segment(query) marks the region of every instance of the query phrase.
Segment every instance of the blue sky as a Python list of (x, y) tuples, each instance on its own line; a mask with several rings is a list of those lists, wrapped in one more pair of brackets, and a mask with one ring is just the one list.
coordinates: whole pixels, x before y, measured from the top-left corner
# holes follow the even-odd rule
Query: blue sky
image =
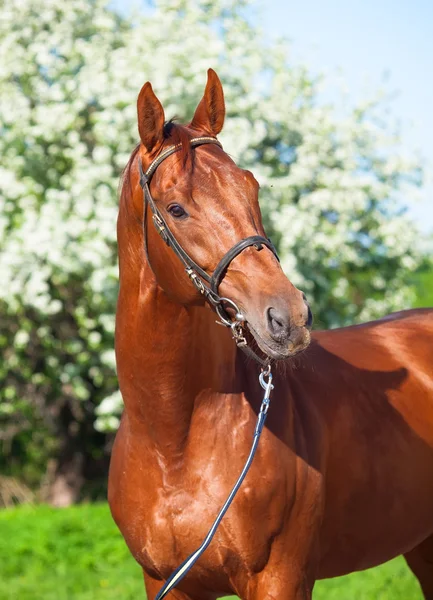
[[(348, 101), (353, 104), (372, 97), (378, 89), (388, 90), (393, 99), (390, 105), (392, 118), (400, 122), (403, 147), (412, 155), (419, 153), (426, 168), (426, 181), (419, 195), (421, 200), (410, 208), (410, 214), (424, 232), (433, 232), (433, 0), (335, 0), (258, 0), (259, 22), (268, 37), (285, 35), (291, 42), (289, 61), (306, 63), (313, 73), (327, 74), (327, 102), (332, 96), (332, 86), (341, 86), (344, 81)], [(111, 5), (122, 11), (138, 2), (146, 10), (154, 3), (150, 0), (112, 0)]]
[(425, 232), (433, 230), (433, 0), (427, 0), (365, 0), (358, 2), (351, 0), (306, 0), (302, 2), (290, 0), (262, 0), (260, 23), (268, 35), (283, 35), (292, 41), (290, 59), (308, 64), (315, 73), (326, 73), (329, 78), (328, 86), (344, 80), (349, 100), (354, 103), (369, 96), (376, 90), (384, 87), (395, 95), (391, 105), (391, 115), (400, 122), (404, 147), (409, 151), (419, 151), (430, 172), (420, 195), (422, 200), (409, 212)]

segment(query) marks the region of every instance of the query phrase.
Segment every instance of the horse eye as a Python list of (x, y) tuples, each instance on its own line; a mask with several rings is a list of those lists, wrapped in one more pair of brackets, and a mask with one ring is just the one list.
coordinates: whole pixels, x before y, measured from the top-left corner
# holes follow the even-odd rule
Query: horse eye
[(187, 213), (185, 211), (181, 206), (177, 204), (174, 204), (168, 207), (168, 211), (171, 215), (172, 216), (176, 218), (180, 218), (186, 216)]

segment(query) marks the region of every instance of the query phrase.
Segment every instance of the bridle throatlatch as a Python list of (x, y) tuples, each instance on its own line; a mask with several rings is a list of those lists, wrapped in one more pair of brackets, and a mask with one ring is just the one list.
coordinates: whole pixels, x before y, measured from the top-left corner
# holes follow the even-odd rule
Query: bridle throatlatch
[[(138, 161), (141, 186), (143, 190), (145, 205), (145, 213), (144, 228), (146, 224), (146, 203), (151, 207), (153, 223), (164, 242), (171, 247), (183, 264), (186, 272), (197, 289), (220, 317), (218, 323), (230, 328), (237, 346), (262, 366), (259, 380), (261, 387), (265, 390), (257, 420), (251, 450), (242, 471), (203, 542), (200, 547), (185, 560), (167, 580), (154, 599), (162, 600), (183, 578), (210, 544), (219, 525), (241, 485), (252, 463), (265, 422), (270, 402), (270, 395), (273, 388), (271, 369), (268, 358), (264, 359), (257, 355), (249, 346), (243, 332), (244, 317), (234, 301), (219, 295), (219, 286), (228, 267), (235, 257), (248, 247), (253, 246), (259, 251), (265, 246), (271, 250), (275, 256), (279, 260), (275, 247), (269, 239), (259, 235), (247, 237), (236, 244), (223, 256), (210, 276), (191, 258), (178, 242), (168, 226), (151, 195), (149, 186), (151, 178), (160, 164), (168, 157), (181, 149), (182, 145), (178, 144), (167, 148), (160, 153), (144, 172), (140, 157)], [(199, 137), (190, 139), (191, 148), (206, 144), (215, 144), (222, 147), (219, 141), (212, 137)], [(226, 309), (234, 311), (234, 317), (230, 316)]]
[[(253, 246), (259, 251), (265, 246), (271, 250), (275, 257), (279, 260), (276, 250), (271, 241), (265, 237), (257, 235), (248, 237), (238, 242), (222, 257), (211, 276), (206, 273), (189, 255), (178, 242), (168, 226), (152, 197), (149, 186), (150, 181), (158, 166), (168, 157), (181, 149), (182, 145), (178, 144), (169, 147), (162, 151), (149, 166), (146, 171), (143, 171), (141, 160), (138, 160), (140, 179), (140, 184), (143, 190), (145, 204), (149, 205), (152, 212), (152, 219), (157, 231), (166, 244), (171, 247), (183, 264), (186, 272), (197, 289), (220, 317), (218, 323), (230, 328), (234, 339), (238, 347), (242, 349), (249, 357), (254, 359), (263, 367), (268, 366), (269, 360), (261, 358), (248, 345), (243, 333), (242, 323), (246, 320), (233, 300), (219, 295), (219, 286), (232, 260), (248, 247)], [(215, 144), (222, 147), (219, 141), (212, 137), (199, 137), (190, 139), (191, 148), (207, 144)], [(227, 309), (233, 310), (235, 317), (231, 317)]]

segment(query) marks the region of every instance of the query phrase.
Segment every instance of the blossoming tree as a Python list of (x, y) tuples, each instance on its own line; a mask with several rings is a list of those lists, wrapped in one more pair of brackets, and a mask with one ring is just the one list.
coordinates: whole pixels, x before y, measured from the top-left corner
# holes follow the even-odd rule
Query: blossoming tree
[(414, 163), (405, 159), (389, 126), (377, 123), (377, 107), (372, 103), (349, 110), (344, 118), (337, 119), (331, 107), (319, 103), (318, 83), (303, 66), (290, 64), (286, 42), (268, 42), (250, 20), (254, 4), (246, 0), (159, 0), (154, 8), (130, 17), (117, 14), (100, 0), (23, 0), (19, 3), (2, 2), (0, 28), (0, 131), (1, 328), (0, 343), (2, 348), (0, 421), (3, 456), (16, 457), (0, 463), (11, 473), (25, 465), (25, 478), (36, 484), (48, 458), (48, 498), (61, 505), (75, 500), (83, 483), (104, 460), (105, 430), (117, 427), (120, 406), (114, 366), (113, 335), (117, 282), (115, 230), (118, 178), (137, 139), (135, 107), (136, 96), (143, 82), (150, 79), (168, 114), (187, 120), (202, 93), (208, 66), (216, 69), (224, 84), (228, 117), (220, 140), (239, 164), (252, 170), (261, 184), (261, 203), (267, 228), (279, 248), (283, 265), (292, 281), (308, 293), (319, 326), (334, 326), (367, 319), (411, 304), (411, 290), (406, 276), (417, 264), (414, 229), (399, 208), (401, 195), (419, 182), (419, 171)]

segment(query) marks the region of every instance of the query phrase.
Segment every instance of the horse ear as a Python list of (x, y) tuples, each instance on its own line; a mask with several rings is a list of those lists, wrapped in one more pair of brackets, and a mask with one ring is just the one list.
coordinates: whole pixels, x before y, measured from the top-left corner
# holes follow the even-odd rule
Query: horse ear
[(138, 127), (140, 138), (147, 151), (150, 153), (156, 146), (160, 146), (164, 140), (163, 129), (165, 116), (163, 108), (160, 102), (154, 93), (151, 85), (148, 81), (142, 88), (139, 94), (137, 102)]
[(197, 108), (189, 126), (197, 130), (203, 130), (210, 134), (215, 136), (219, 134), (223, 127), (225, 115), (225, 106), (223, 88), (220, 80), (214, 69), (209, 69), (207, 82), (204, 95)]

